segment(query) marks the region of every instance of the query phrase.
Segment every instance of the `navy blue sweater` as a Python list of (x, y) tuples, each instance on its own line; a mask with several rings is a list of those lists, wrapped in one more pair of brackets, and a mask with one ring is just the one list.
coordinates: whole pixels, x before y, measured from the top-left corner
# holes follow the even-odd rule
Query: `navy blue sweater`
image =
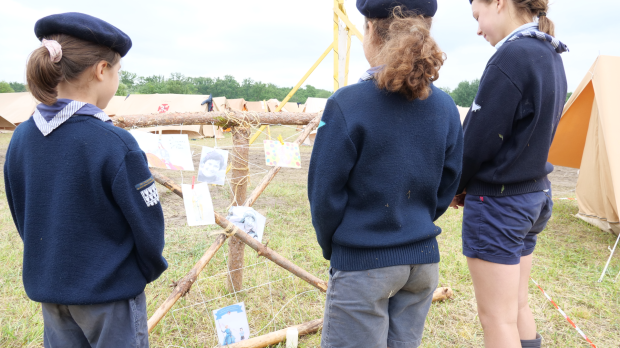
[(567, 93), (567, 84), (562, 59), (550, 43), (533, 38), (526, 37), (504, 43), (489, 61), (480, 82), (480, 86), (475, 101), (466, 118), (464, 125), (464, 135), (463, 172), (458, 192), (466, 190), (469, 194), (495, 196), (521, 194), (549, 189), (548, 174), (553, 171), (553, 167), (547, 160), (549, 151), (563, 108)]
[(33, 301), (68, 305), (97, 304), (132, 298), (143, 292), (147, 283), (156, 279), (168, 266), (162, 255), (164, 244), (164, 222), (161, 206), (152, 191), (150, 196), (143, 196), (149, 188), (155, 189), (145, 156), (132, 136), (126, 131), (91, 116), (75, 115), (47, 136), (43, 136), (32, 118), (17, 127), (8, 149), (4, 171), (6, 192), (10, 209), (18, 231), (24, 243), (23, 278), (26, 293)]
[(368, 80), (341, 89), (328, 99), (322, 119), (326, 123), (318, 131), (310, 163), (308, 189), (313, 225), (325, 258), (330, 260), (333, 267), (346, 271), (365, 270), (398, 265), (436, 263), (440, 260), (436, 236), (442, 232), (434, 223), (447, 209), (456, 192), (462, 164), (462, 130), (458, 111), (451, 97), (432, 85), (432, 95), (428, 99), (409, 101), (402, 95), (383, 91), (376, 87), (374, 80)]

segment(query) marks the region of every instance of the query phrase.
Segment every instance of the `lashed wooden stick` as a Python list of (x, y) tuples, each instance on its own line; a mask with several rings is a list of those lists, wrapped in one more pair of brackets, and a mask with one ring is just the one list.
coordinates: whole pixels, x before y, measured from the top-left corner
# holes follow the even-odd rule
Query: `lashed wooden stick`
[[(153, 329), (178, 300), (188, 292), (202, 271), (215, 254), (229, 237), (223, 234), (218, 236), (210, 247), (203, 256), (187, 275), (177, 282), (173, 291), (165, 301), (160, 306), (148, 321), (148, 330), (150, 334)], [(270, 170), (262, 181), (254, 190), (244, 204), (246, 206), (252, 206), (256, 200), (279, 171), (281, 167), (275, 167)], [(182, 189), (174, 181), (159, 173), (152, 170), (152, 173), (157, 182), (161, 184), (182, 198)], [(314, 118), (294, 143), (300, 144), (305, 140), (313, 129), (319, 124), (321, 115)], [(251, 241), (256, 241), (252, 237)]]
[(221, 112), (216, 112), (174, 113), (132, 115), (112, 117), (112, 121), (117, 127), (126, 128), (132, 128), (136, 127), (141, 128), (148, 127), (183, 124), (188, 125), (218, 125), (226, 128), (251, 123), (279, 125), (306, 125), (316, 117), (317, 113), (264, 112), (249, 112), (237, 111)]
[(287, 330), (291, 328), (297, 328), (299, 336), (307, 335), (318, 332), (322, 327), (323, 323), (323, 319), (318, 319), (299, 325), (287, 328), (264, 335), (242, 341), (226, 346), (228, 348), (262, 348), (282, 342), (286, 337)]

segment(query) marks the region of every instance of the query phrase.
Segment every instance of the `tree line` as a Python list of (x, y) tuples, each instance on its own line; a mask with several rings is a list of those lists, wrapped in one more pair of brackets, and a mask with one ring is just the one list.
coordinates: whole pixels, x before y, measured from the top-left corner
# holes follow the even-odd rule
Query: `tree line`
[[(119, 87), (116, 94), (122, 96), (130, 94), (190, 94), (211, 95), (216, 97), (223, 96), (232, 99), (242, 98), (248, 101), (259, 101), (273, 99), (283, 100), (293, 87), (280, 87), (271, 83), (265, 83), (248, 78), (238, 82), (232, 75), (227, 75), (223, 78), (197, 77), (188, 77), (178, 73), (173, 73), (168, 79), (161, 75), (154, 75), (147, 77), (141, 77), (134, 73), (121, 70)], [(480, 79), (469, 81), (461, 81), (455, 89), (441, 88), (451, 96), (457, 105), (464, 107), (470, 107), (474, 100), (480, 84)], [(318, 89), (310, 85), (299, 89), (290, 101), (300, 103), (305, 103), (308, 97), (328, 98), (333, 93), (323, 89)], [(27, 92), (27, 86), (17, 82), (8, 82), (0, 81), (0, 93)], [(573, 92), (569, 92), (567, 96), (567, 102)]]

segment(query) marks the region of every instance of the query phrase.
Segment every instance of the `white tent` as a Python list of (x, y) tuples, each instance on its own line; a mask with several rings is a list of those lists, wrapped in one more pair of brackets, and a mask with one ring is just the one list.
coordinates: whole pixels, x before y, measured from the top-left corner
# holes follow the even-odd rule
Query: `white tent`
[(0, 127), (9, 130), (13, 129), (21, 123), (29, 119), (33, 114), (36, 107), (39, 103), (30, 92), (20, 92), (18, 93), (0, 93)]
[(303, 112), (311, 113), (315, 113), (324, 110), (327, 100), (327, 98), (316, 98), (308, 97)]

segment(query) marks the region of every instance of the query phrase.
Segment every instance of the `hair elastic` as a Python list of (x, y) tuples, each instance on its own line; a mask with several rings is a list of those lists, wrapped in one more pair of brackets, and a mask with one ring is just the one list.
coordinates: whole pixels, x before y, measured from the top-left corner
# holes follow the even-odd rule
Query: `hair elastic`
[(547, 15), (546, 12), (539, 12), (538, 17), (539, 18)]
[(42, 46), (46, 47), (50, 54), (50, 58), (53, 63), (57, 63), (61, 61), (62, 55), (62, 50), (61, 46), (57, 41), (53, 40), (42, 39)]

